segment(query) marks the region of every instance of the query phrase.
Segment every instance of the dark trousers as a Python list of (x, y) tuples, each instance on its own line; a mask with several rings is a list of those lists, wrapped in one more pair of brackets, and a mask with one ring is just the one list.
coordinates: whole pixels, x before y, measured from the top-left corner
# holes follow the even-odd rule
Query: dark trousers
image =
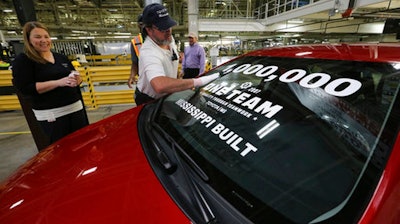
[(184, 70), (184, 74), (183, 78), (185, 79), (194, 78), (198, 76), (200, 71), (200, 69), (198, 68), (185, 68)]
[(139, 91), (138, 88), (136, 88), (134, 98), (136, 105), (140, 105), (151, 101), (155, 99), (151, 97), (146, 94)]
[(49, 137), (50, 143), (50, 144), (75, 131), (87, 125), (88, 125), (88, 121), (87, 117), (86, 112), (83, 108), (82, 110), (57, 118), (54, 122), (43, 121), (39, 121), (39, 125), (43, 130), (45, 134)]

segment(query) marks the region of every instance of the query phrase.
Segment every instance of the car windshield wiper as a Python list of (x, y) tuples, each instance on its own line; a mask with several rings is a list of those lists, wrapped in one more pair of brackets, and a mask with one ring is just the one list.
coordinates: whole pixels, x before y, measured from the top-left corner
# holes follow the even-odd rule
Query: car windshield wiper
[[(196, 204), (205, 222), (209, 224), (213, 223), (217, 223), (216, 218), (207, 202), (194, 179), (188, 171), (187, 168), (192, 168), (203, 180), (208, 181), (208, 177), (205, 173), (190, 157), (187, 153), (182, 150), (170, 136), (160, 129), (160, 127), (156, 124), (152, 124), (153, 128), (157, 129), (156, 131), (160, 136), (160, 134), (171, 144), (170, 146), (173, 153), (176, 159), (177, 165), (175, 165), (163, 150), (155, 144), (154, 145), (159, 162), (162, 164), (164, 169), (169, 173), (175, 172), (176, 168), (180, 167), (190, 191), (194, 204)], [(182, 155), (187, 165), (184, 165), (181, 159)]]
[[(165, 140), (171, 144), (170, 146), (176, 160), (177, 165), (175, 165), (167, 155), (158, 145), (159, 144), (154, 144), (158, 160), (163, 166), (166, 171), (171, 172), (175, 172), (176, 167), (180, 167), (190, 191), (192, 197), (193, 203), (197, 205), (202, 217), (207, 224), (217, 223), (217, 220), (213, 212), (203, 194), (199, 188), (197, 183), (194, 181), (194, 177), (190, 174), (186, 168), (190, 168), (196, 172), (204, 181), (208, 181), (210, 179), (206, 174), (186, 152), (176, 143), (174, 139), (161, 128), (158, 124), (154, 122), (155, 114), (158, 110), (161, 104), (159, 101), (151, 118), (151, 127), (153, 127), (152, 135), (158, 135), (162, 136)], [(181, 158), (183, 157), (186, 163), (184, 164)]]
[(218, 223), (216, 218), (206, 199), (205, 199), (203, 194), (199, 188), (198, 185), (184, 167), (184, 166), (175, 148), (175, 144), (173, 142), (172, 145), (172, 149), (177, 159), (178, 167), (182, 167), (182, 171), (184, 174), (185, 178), (192, 193), (193, 198), (200, 211), (201, 215), (204, 219), (205, 223), (210, 224)]
[[(176, 171), (176, 164), (173, 163), (164, 151), (160, 148), (158, 144), (153, 143), (152, 145), (154, 148), (156, 152), (156, 156), (159, 162), (162, 166), (164, 170), (168, 172), (170, 174)], [(147, 124), (151, 124), (149, 125), (154, 128), (154, 121), (156, 116), (163, 101), (163, 97), (162, 99), (158, 100), (155, 107), (152, 112), (150, 116), (147, 119)], [(158, 130), (157, 132), (154, 132), (150, 133), (154, 136), (155, 135), (161, 135), (159, 134), (160, 132)], [(155, 141), (158, 137), (154, 137)]]
[[(151, 127), (157, 131), (152, 133), (161, 136), (167, 141), (173, 145), (174, 151), (176, 154), (175, 145), (178, 150), (179, 150), (180, 154), (190, 166), (204, 181), (208, 181), (209, 177), (191, 157), (191, 156), (186, 153), (167, 132), (164, 131), (155, 121), (156, 116), (164, 100), (160, 100), (157, 104), (150, 118), (149, 122), (151, 125)], [(156, 147), (157, 155), (158, 159), (166, 170), (174, 169), (172, 168), (176, 165), (174, 165), (163, 150), (161, 150), (157, 144), (154, 144), (155, 149)], [(175, 156), (179, 158), (179, 155)]]
[[(165, 140), (167, 140), (170, 144), (171, 142), (171, 147), (174, 153), (176, 158), (179, 159), (182, 157), (197, 174), (205, 181), (209, 181), (209, 177), (191, 157), (191, 156), (186, 153), (176, 142), (175, 140), (160, 127), (156, 124), (153, 124), (153, 128), (157, 129), (157, 132), (163, 136)], [(178, 149), (179, 153), (177, 151)]]

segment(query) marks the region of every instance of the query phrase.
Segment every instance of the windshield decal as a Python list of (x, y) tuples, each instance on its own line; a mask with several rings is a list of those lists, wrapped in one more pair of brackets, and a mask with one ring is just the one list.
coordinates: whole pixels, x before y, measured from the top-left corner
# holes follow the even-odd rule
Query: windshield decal
[(222, 72), (223, 74), (234, 73), (241, 73), (245, 75), (254, 75), (258, 77), (264, 78), (263, 82), (269, 82), (274, 80), (279, 77), (279, 81), (286, 83), (298, 82), (301, 87), (308, 88), (323, 88), (325, 92), (331, 95), (338, 97), (346, 97), (352, 95), (360, 89), (362, 85), (360, 81), (354, 79), (346, 78), (339, 78), (331, 81), (331, 75), (326, 73), (315, 73), (307, 74), (307, 71), (303, 69), (291, 69), (284, 72), (279, 76), (273, 73), (279, 71), (284, 71), (284, 69), (274, 65), (270, 65), (266, 66), (261, 64), (256, 64), (254, 65), (247, 63), (243, 64), (233, 64), (226, 67)]
[(192, 119), (200, 121), (200, 124), (204, 125), (204, 127), (209, 128), (212, 133), (218, 136), (220, 140), (225, 142), (227, 145), (235, 151), (240, 153), (241, 156), (244, 157), (252, 152), (257, 152), (258, 150), (254, 145), (248, 142), (244, 142), (244, 138), (240, 136), (236, 133), (224, 125), (220, 123), (216, 123), (216, 119), (206, 113), (189, 102), (183, 99), (179, 99), (174, 103), (181, 108), (187, 113), (192, 116)]
[(178, 99), (180, 100), (176, 101), (176, 104), (189, 114), (196, 120), (201, 120), (200, 123), (202, 124), (206, 123), (206, 125), (205, 125), (207, 128), (211, 126), (215, 121), (215, 119), (214, 119), (206, 113), (199, 109), (194, 105), (193, 105), (189, 102), (186, 101), (182, 99)]
[[(204, 89), (214, 94), (215, 95), (211, 95), (204, 92), (203, 91), (202, 95), (219, 103), (231, 109), (248, 118), (252, 117), (252, 113), (243, 109), (237, 106), (241, 106), (250, 110), (256, 113), (263, 115), (268, 118), (270, 118), (277, 114), (283, 107), (277, 104), (273, 105), (273, 103), (269, 101), (264, 101), (260, 97), (254, 96), (251, 93), (260, 91), (257, 89), (253, 88), (251, 82), (240, 85), (235, 82), (228, 87), (223, 84), (218, 84), (212, 83), (204, 87)], [(239, 90), (233, 88), (238, 86), (248, 91), (246, 92)], [(249, 88), (249, 90), (246, 89)]]
[(246, 156), (247, 154), (251, 152), (255, 152), (258, 150), (255, 146), (248, 142), (244, 143), (243, 142), (244, 139), (234, 132), (227, 127), (220, 123), (219, 123), (211, 129), (211, 132), (218, 136), (221, 140), (226, 142), (226, 144), (236, 151), (239, 152), (242, 157)]

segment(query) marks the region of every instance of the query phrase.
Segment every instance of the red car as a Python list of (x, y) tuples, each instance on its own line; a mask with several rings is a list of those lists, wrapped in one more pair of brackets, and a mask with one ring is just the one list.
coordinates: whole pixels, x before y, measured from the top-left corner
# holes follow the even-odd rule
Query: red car
[(215, 68), (205, 75), (219, 73), (219, 78), (200, 88), (175, 93), (149, 104), (131, 109), (93, 124), (62, 139), (41, 152), (18, 170), (2, 184), (0, 191), (0, 223), (8, 224), (27, 223), (97, 223), (228, 223), (341, 223), (380, 224), (400, 223), (400, 99), (399, 95), (400, 75), (400, 44), (331, 44), (325, 45), (291, 46), (263, 49), (243, 55)]

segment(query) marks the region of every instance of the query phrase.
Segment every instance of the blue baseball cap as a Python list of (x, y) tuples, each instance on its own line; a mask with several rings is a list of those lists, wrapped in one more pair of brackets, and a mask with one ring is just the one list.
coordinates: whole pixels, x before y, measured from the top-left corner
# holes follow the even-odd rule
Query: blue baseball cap
[(166, 30), (178, 24), (170, 17), (168, 12), (166, 8), (162, 5), (158, 3), (148, 4), (144, 9), (142, 19), (143, 19), (143, 23), (147, 25), (154, 25), (160, 30)]

